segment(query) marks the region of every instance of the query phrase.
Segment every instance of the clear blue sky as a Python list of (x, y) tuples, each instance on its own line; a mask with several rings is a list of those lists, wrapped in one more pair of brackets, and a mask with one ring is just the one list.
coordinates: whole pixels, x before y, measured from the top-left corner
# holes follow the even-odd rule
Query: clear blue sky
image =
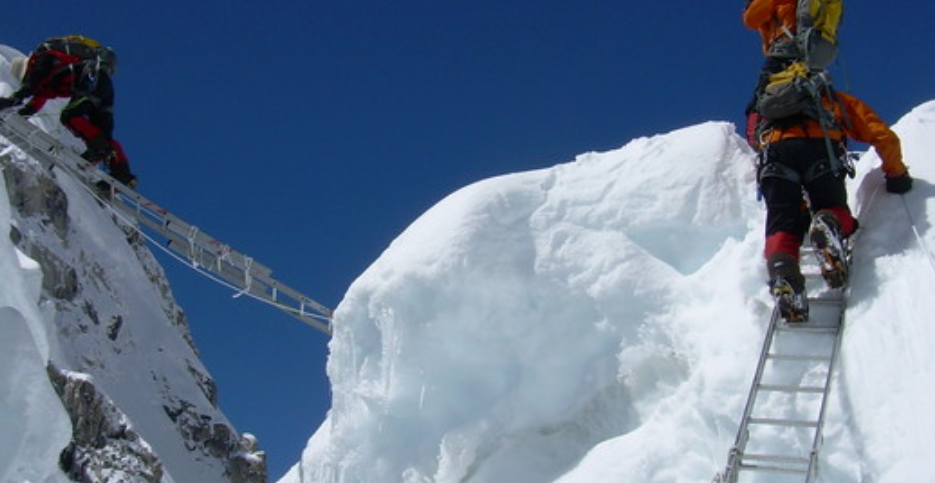
[[(124, 143), (140, 181), (140, 191), (178, 215), (273, 269), (275, 277), (332, 308), (337, 306), (348, 286), (408, 224), (442, 197), (467, 184), (484, 178), (571, 161), (577, 153), (615, 149), (630, 140), (709, 120), (740, 121), (760, 64), (759, 37), (740, 23), (743, 1), (715, 2), (372, 0), (329, 2), (314, 0), (265, 1), (55, 2), (48, 0), (18, 0), (5, 3), (0, 21), (0, 42), (26, 52), (46, 37), (77, 33), (92, 37), (115, 48), (121, 60), (117, 76), (116, 137)], [(175, 295), (186, 311), (203, 359), (220, 386), (220, 405), (240, 431), (254, 432), (268, 453), (273, 482), (293, 463), (331, 404), (325, 369), (328, 338), (278, 311), (246, 299), (231, 299), (231, 293), (166, 260)], [(926, 1), (897, 9), (884, 2), (849, 2), (842, 32), (844, 64), (835, 68), (838, 86), (864, 98), (890, 123), (916, 105), (935, 98), (934, 7)]]

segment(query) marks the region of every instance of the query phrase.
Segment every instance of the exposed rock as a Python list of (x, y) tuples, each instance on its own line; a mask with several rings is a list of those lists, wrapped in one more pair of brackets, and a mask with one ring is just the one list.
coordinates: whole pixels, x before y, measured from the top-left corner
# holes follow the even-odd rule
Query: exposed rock
[(233, 483), (267, 483), (267, 469), (265, 452), (261, 451), (255, 436), (248, 434), (239, 437), (227, 423), (214, 421), (211, 417), (200, 413), (188, 402), (167, 394), (164, 398), (170, 402), (163, 405), (163, 411), (176, 425), (185, 438), (188, 451), (201, 452), (207, 456), (229, 461), (226, 472)]
[(11, 207), (22, 216), (36, 216), (45, 224), (53, 227), (62, 238), (67, 231), (69, 222), (68, 217), (68, 200), (64, 193), (55, 182), (53, 178), (36, 164), (14, 159), (7, 153), (4, 165), (9, 168), (4, 170), (4, 175), (10, 200)]
[[(185, 471), (207, 475), (211, 482), (267, 483), (266, 457), (253, 436), (241, 437), (219, 411), (217, 386), (200, 362), (185, 314), (175, 303), (167, 277), (134, 226), (105, 211), (97, 212), (93, 199), (85, 199), (65, 172), (48, 171), (15, 150), (7, 150), (0, 160), (14, 218), (9, 236), (19, 250), (39, 263), (43, 277), (42, 303), (49, 308), (48, 332), (57, 338), (59, 360), (49, 362), (47, 373), (70, 417), (74, 428), (71, 443), (61, 451), (60, 467), (77, 482), (99, 483), (180, 481)], [(150, 372), (153, 384), (132, 386), (142, 404), (126, 405), (127, 384), (137, 384), (123, 372)], [(147, 309), (134, 309), (128, 299), (147, 301)], [(181, 462), (182, 469), (169, 467), (172, 459)], [(160, 445), (171, 445), (160, 457)], [(127, 282), (129, 273), (141, 280)], [(134, 429), (133, 421), (147, 421)], [(121, 394), (119, 404), (110, 395)], [(75, 219), (69, 218), (69, 210), (75, 211)], [(119, 258), (110, 252), (123, 252)]]
[(240, 444), (240, 451), (237, 457), (233, 459), (232, 464), (231, 479), (232, 483), (265, 483), (267, 479), (266, 453), (260, 450), (257, 439), (252, 434), (246, 433), (241, 437)]
[(159, 483), (163, 476), (162, 464), (149, 445), (133, 430), (124, 414), (105, 396), (100, 394), (88, 375), (61, 371), (50, 363), (47, 367), (49, 377), (64, 406), (70, 417), (73, 427), (73, 439), (69, 446), (62, 451), (60, 465), (63, 471), (75, 481), (84, 483), (125, 482)]

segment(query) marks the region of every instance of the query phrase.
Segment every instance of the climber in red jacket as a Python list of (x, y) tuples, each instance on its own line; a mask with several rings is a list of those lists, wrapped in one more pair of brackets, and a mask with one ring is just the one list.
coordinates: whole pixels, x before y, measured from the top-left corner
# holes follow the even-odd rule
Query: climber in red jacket
[(29, 57), (21, 87), (11, 97), (0, 99), (0, 109), (16, 106), (26, 102), (18, 111), (22, 116), (30, 116), (39, 112), (50, 99), (64, 97), (72, 99), (61, 112), (60, 120), (70, 131), (85, 142), (87, 149), (81, 156), (94, 163), (104, 163), (112, 176), (123, 184), (134, 187), (137, 179), (130, 171), (128, 158), (120, 143), (113, 139), (114, 121), (113, 117), (114, 89), (111, 77), (116, 70), (117, 58), (113, 50), (85, 37), (79, 36), (68, 36), (46, 40)]

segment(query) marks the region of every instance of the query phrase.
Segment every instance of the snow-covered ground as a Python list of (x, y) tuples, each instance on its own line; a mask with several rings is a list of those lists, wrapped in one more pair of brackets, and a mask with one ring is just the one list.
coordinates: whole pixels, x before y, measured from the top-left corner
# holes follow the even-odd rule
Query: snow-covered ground
[[(753, 155), (729, 123), (711, 122), (632, 142), (617, 151), (582, 154), (573, 163), (481, 181), (449, 196), (416, 220), (352, 286), (337, 311), (328, 369), (335, 397), (331, 415), (310, 440), (302, 459), (280, 482), (563, 482), (708, 482), (724, 467), (740, 418), (771, 308), (761, 258), (764, 210), (754, 196)], [(935, 460), (926, 456), (935, 437), (935, 415), (931, 411), (935, 365), (932, 354), (935, 275), (933, 220), (935, 216), (935, 168), (928, 153), (935, 137), (935, 103), (928, 103), (907, 114), (896, 126), (916, 188), (903, 197), (885, 193), (877, 155), (871, 151), (860, 160), (857, 177), (850, 182), (851, 205), (864, 227), (856, 252), (842, 356), (831, 396), (818, 479), (826, 483), (935, 481)]]
[[(147, 249), (76, 181), (59, 171), (47, 172), (17, 147), (0, 141), (0, 272), (0, 482), (71, 482), (59, 467), (68, 443), (71, 472), (83, 472), (83, 481), (224, 482), (239, 471), (234, 467), (253, 455), (239, 447), (240, 438), (217, 407), (215, 386), (191, 343), (185, 316), (175, 303), (161, 268)], [(80, 143), (63, 129), (55, 111), (65, 100), (51, 101), (32, 121), (67, 143)], [(10, 60), (23, 54), (0, 45), (0, 96), (10, 95), (17, 83), (9, 74)], [(49, 378), (56, 378), (64, 388), (60, 397)], [(69, 407), (69, 387), (80, 393)]]
[(58, 468), (58, 455), (71, 439), (71, 423), (46, 374), (46, 363), (49, 359), (48, 335), (39, 308), (42, 275), (38, 265), (20, 252), (9, 241), (8, 230), (12, 221), (5, 183), (0, 183), (0, 224), (3, 234), (0, 238), (0, 271), (3, 287), (0, 291), (0, 386), (0, 462), (0, 482), (25, 482), (67, 481)]
[[(631, 142), (615, 152), (585, 154), (569, 164), (482, 181), (452, 194), (415, 221), (352, 286), (337, 311), (328, 369), (335, 401), (328, 419), (313, 436), (301, 460), (280, 483), (619, 482), (661, 483), (710, 481), (723, 467), (735, 434), (771, 307), (761, 261), (763, 210), (755, 196), (751, 153), (730, 123), (710, 122)], [(99, 325), (91, 324), (70, 305), (40, 304), (41, 278), (37, 264), (16, 249), (4, 228), (0, 246), (0, 481), (67, 481), (58, 468), (58, 456), (73, 434), (69, 419), (45, 374), (48, 360), (92, 379), (157, 451), (165, 463), (164, 481), (222, 481), (222, 467), (186, 450), (188, 444), (162, 414), (186, 407), (226, 424), (213, 402), (209, 380), (173, 317), (171, 298), (147, 278), (149, 267), (102, 210), (73, 183), (61, 180), (75, 228), (59, 253), (88, 281), (81, 296), (93, 301)], [(928, 154), (935, 138), (935, 102), (915, 108), (895, 126), (917, 184), (905, 197), (885, 193), (875, 153), (865, 155), (851, 184), (851, 201), (864, 226), (856, 252), (842, 356), (831, 396), (818, 481), (880, 483), (935, 480), (935, 460), (927, 456), (935, 431), (932, 403), (935, 264), (931, 251), (935, 243), (935, 168)], [(0, 182), (0, 228), (15, 224), (5, 184)], [(39, 223), (19, 228), (26, 236), (47, 237), (51, 228)]]

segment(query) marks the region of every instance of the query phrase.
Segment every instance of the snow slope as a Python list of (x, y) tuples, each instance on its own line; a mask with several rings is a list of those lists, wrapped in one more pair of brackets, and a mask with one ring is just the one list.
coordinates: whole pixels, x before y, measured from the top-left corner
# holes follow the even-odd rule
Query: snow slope
[[(581, 154), (573, 163), (481, 181), (449, 196), (416, 220), (352, 286), (337, 311), (328, 369), (335, 399), (328, 419), (311, 438), (301, 460), (280, 482), (548, 482), (709, 482), (723, 467), (737, 428), (771, 307), (760, 257), (764, 211), (754, 195), (753, 155), (729, 123), (712, 122), (633, 141), (614, 152)], [(935, 436), (935, 416), (930, 410), (935, 362), (929, 348), (935, 304), (935, 261), (928, 249), (935, 245), (933, 185), (935, 170), (927, 155), (935, 135), (935, 102), (917, 107), (896, 125), (917, 185), (904, 198), (884, 193), (877, 155), (867, 152), (851, 185), (852, 206), (865, 226), (856, 256), (842, 357), (829, 410), (819, 479), (826, 482), (874, 482), (935, 481), (935, 461), (925, 456)]]
[[(45, 326), (35, 322), (42, 319), (38, 304), (41, 291), (41, 273), (38, 265), (15, 248), (5, 234), (0, 240), (0, 272), (3, 276), (3, 288), (0, 293), (0, 403), (0, 482), (33, 481), (37, 482), (68, 481), (58, 469), (58, 455), (70, 440), (71, 424), (46, 374), (46, 362), (50, 356)], [(5, 184), (0, 182), (0, 227), (10, 227), (12, 219)]]
[[(127, 223), (119, 223), (76, 181), (58, 170), (48, 171), (5, 140), (0, 140), (0, 281), (0, 482), (44, 482), (72, 481), (59, 469), (60, 463), (87, 482), (145, 481), (166, 483), (241, 481), (265, 481), (265, 475), (246, 478), (253, 464), (266, 470), (262, 459), (240, 447), (244, 443), (217, 406), (217, 392), (190, 339), (184, 314), (174, 301), (161, 267)], [(64, 101), (56, 99), (32, 120), (69, 146), (79, 142), (64, 130), (55, 111)], [(0, 96), (8, 95), (18, 82), (9, 76), (9, 61), (21, 53), (0, 45)]]

